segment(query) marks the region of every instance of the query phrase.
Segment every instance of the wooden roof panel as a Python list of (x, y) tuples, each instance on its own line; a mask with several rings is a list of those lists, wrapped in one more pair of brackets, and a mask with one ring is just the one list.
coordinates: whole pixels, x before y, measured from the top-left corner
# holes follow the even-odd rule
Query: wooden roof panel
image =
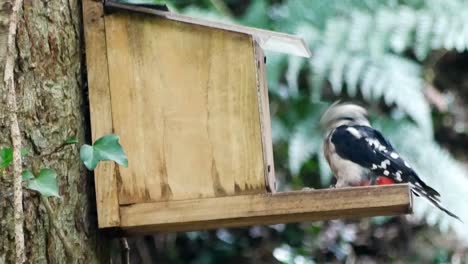
[(300, 38), (296, 36), (283, 33), (243, 26), (222, 23), (196, 18), (175, 13), (152, 9), (147, 7), (118, 3), (111, 1), (105, 1), (106, 8), (113, 10), (123, 10), (151, 15), (153, 15), (167, 19), (186, 23), (198, 25), (235, 32), (252, 35), (257, 39), (261, 48), (267, 50), (294, 55), (304, 57), (310, 57), (311, 55), (310, 51), (304, 41)]

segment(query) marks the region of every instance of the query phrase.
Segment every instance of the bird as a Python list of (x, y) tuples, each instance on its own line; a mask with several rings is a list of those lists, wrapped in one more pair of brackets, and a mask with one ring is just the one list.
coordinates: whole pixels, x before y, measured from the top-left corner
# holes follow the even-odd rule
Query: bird
[(369, 121), (367, 110), (361, 106), (351, 103), (342, 103), (338, 101), (333, 104), (325, 111), (320, 120), (320, 125), (324, 133), (323, 151), (326, 159), (336, 179), (336, 183), (334, 187), (338, 188), (352, 186), (372, 185), (377, 182), (390, 183), (408, 183), (414, 195), (426, 198), (430, 203), (448, 215), (461, 221), (459, 217), (445, 208), (440, 202), (440, 193), (425, 183), (406, 160), (399, 154), (388, 140), (377, 130), (372, 127)]

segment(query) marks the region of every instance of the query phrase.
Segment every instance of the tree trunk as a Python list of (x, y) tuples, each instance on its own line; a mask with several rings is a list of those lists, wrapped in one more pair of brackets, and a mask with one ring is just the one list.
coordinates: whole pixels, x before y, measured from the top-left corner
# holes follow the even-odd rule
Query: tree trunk
[[(87, 173), (79, 159), (78, 146), (72, 145), (60, 148), (63, 142), (71, 136), (76, 136), (80, 143), (89, 138), (87, 131), (88, 121), (86, 104), (87, 100), (84, 90), (83, 71), (83, 40), (81, 17), (81, 3), (77, 0), (50, 1), (46, 0), (25, 0), (20, 15), (16, 41), (17, 55), (15, 74), (19, 121), (23, 146), (29, 151), (23, 162), (24, 169), (38, 170), (43, 167), (52, 168), (57, 172), (61, 198), (48, 198), (56, 214), (57, 222), (79, 258), (72, 260), (65, 252), (62, 244), (38, 195), (29, 191), (24, 190), (24, 226), (26, 246), (26, 263), (91, 263), (106, 262), (108, 250), (98, 246), (111, 244), (101, 242), (97, 232), (94, 191), (91, 175)], [(7, 170), (0, 178), (0, 263), (13, 263), (15, 256), (13, 225), (12, 182), (11, 170)], [(1, 0), (0, 8), (0, 81), (3, 79), (8, 24), (13, 0)], [(0, 147), (11, 146), (6, 104), (6, 90), (2, 81), (0, 87)]]

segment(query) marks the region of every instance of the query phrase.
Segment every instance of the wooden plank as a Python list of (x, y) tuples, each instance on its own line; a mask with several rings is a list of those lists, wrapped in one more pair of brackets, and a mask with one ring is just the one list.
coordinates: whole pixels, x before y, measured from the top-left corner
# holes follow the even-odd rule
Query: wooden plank
[(119, 168), (122, 181), (119, 191), (120, 204), (167, 200), (178, 200), (253, 193), (266, 192), (264, 176), (265, 166), (262, 157), (262, 148), (256, 85), (257, 81), (254, 48), (251, 36), (134, 13), (119, 12), (105, 17), (114, 128), (127, 152), (129, 163), (129, 168)]
[(266, 64), (265, 66), (266, 59), (262, 49), (260, 47), (256, 38), (254, 42), (257, 68), (257, 83), (259, 106), (261, 128), (262, 134), (263, 157), (266, 165), (265, 176), (266, 186), (269, 192), (276, 192), (276, 181), (274, 165), (273, 150), (272, 140), (271, 123), (270, 111), (269, 107), (268, 86), (266, 75)]
[(227, 24), (186, 16), (174, 13), (157, 10), (140, 6), (134, 6), (126, 4), (113, 2), (114, 1), (106, 1), (106, 7), (119, 10), (124, 10), (146, 14), (149, 14), (176, 21), (193, 24), (230, 31), (240, 33), (248, 34), (254, 36), (259, 39), (260, 46), (264, 49), (304, 57), (310, 57), (311, 53), (304, 41), (300, 38), (293, 35), (277, 32), (254, 28), (231, 24)]
[(341, 218), (359, 218), (372, 216), (405, 214), (411, 212), (411, 193), (407, 184), (393, 185), (299, 191), (270, 194), (261, 194), (213, 198), (138, 204), (120, 207), (121, 211), (121, 228), (131, 234), (146, 233), (158, 231), (182, 231), (251, 225), (283, 223), (332, 219)]
[[(83, 16), (85, 36), (87, 69), (92, 135), (93, 141), (102, 136), (112, 132), (112, 122), (111, 101), (109, 87), (105, 32), (103, 16), (103, 7), (101, 1), (83, 0)], [(117, 181), (115, 173), (115, 166), (113, 162), (103, 162), (98, 165), (94, 172), (98, 217), (98, 224), (100, 228), (118, 226), (120, 222), (119, 209), (119, 205), (117, 193)]]

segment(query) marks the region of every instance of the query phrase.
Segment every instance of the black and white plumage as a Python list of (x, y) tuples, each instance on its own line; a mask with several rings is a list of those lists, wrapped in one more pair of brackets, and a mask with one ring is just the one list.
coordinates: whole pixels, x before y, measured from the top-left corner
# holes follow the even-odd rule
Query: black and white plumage
[(334, 103), (324, 114), (321, 120), (321, 124), (326, 132), (324, 143), (324, 153), (326, 158), (337, 181), (335, 187), (363, 185), (367, 182), (374, 183), (378, 176), (384, 176), (389, 178), (396, 183), (409, 183), (414, 194), (425, 198), (432, 204), (452, 217), (459, 219), (456, 215), (452, 213), (443, 207), (440, 202), (440, 194), (435, 190), (422, 181), (416, 173), (394, 148), (389, 141), (384, 138), (380, 132), (371, 127), (367, 117), (367, 111), (362, 107), (352, 104), (340, 104)]

